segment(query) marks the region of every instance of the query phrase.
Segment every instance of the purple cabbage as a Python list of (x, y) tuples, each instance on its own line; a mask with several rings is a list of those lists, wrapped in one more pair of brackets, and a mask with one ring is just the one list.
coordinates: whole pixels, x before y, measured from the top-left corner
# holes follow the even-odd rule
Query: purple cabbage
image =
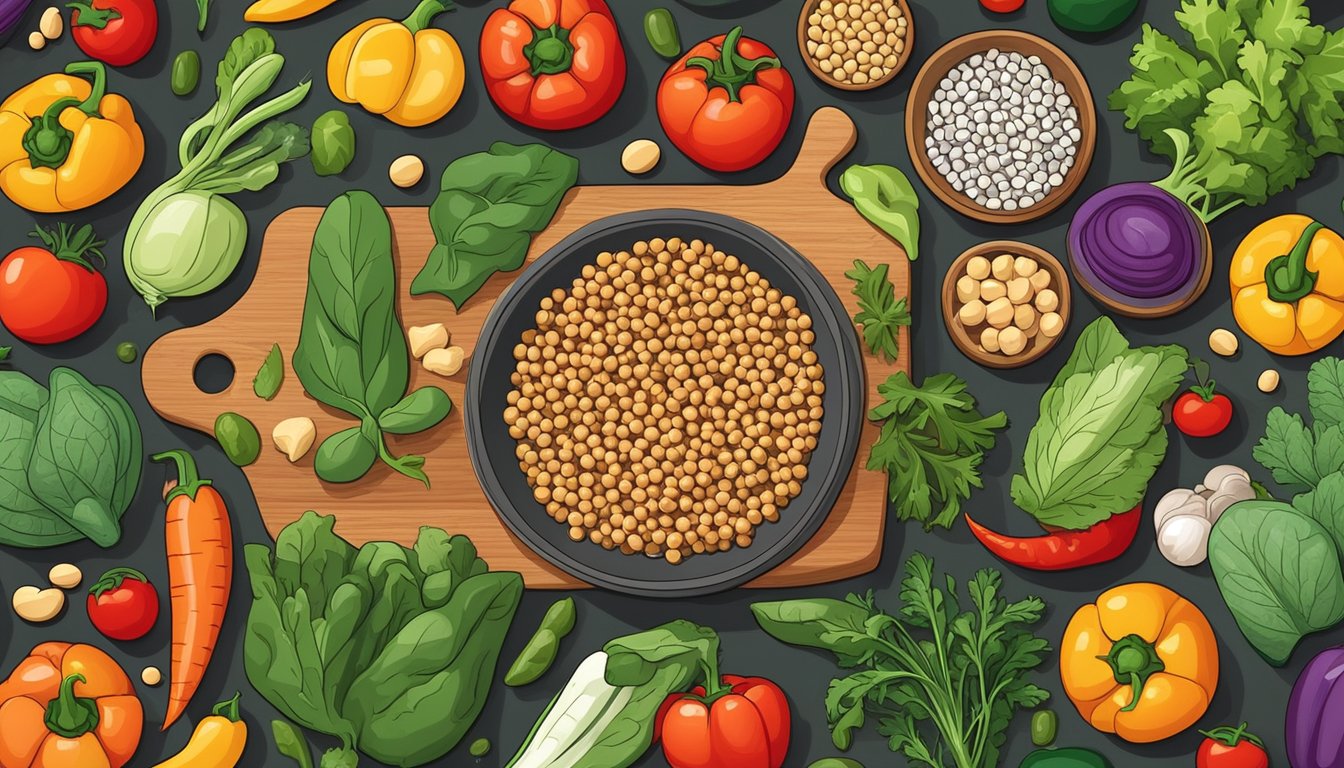
[(23, 18), (25, 13), (32, 4), (34, 0), (0, 0), (0, 45), (6, 43)]
[(1141, 309), (1157, 307), (1181, 301), (1199, 289), (1204, 268), (1206, 244), (1203, 227), (1188, 206), (1179, 199), (1149, 183), (1132, 182), (1115, 185), (1102, 190), (1085, 202), (1073, 217), (1068, 234), (1069, 255), (1077, 276), (1094, 290), (1119, 303)]
[(1285, 731), (1287, 751), (1291, 768), (1339, 768), (1344, 765), (1344, 646), (1324, 650), (1310, 662), (1299, 676), (1293, 688), (1287, 712)]

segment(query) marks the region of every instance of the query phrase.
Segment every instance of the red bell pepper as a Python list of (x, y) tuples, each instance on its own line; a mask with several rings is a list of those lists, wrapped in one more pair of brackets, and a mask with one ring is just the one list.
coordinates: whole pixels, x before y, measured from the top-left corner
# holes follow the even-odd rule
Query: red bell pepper
[(1133, 509), (1113, 516), (1082, 531), (1052, 529), (1045, 536), (1029, 537), (1012, 537), (995, 532), (977, 523), (967, 515), (966, 519), (972, 533), (990, 552), (1008, 563), (1033, 570), (1052, 571), (1072, 569), (1111, 561), (1123, 554), (1134, 541), (1140, 524), (1142, 507), (1141, 503)]
[(756, 40), (742, 36), (742, 27), (736, 27), (727, 34), (714, 37), (693, 47), (665, 73), (657, 91), (657, 106), (661, 126), (674, 145), (696, 163), (716, 171), (739, 171), (758, 165), (778, 147), (787, 132), (794, 108), (794, 84), (771, 48)]
[(699, 685), (690, 692), (671, 696), (662, 704), (656, 719), (655, 741), (661, 739), (664, 756), (671, 768), (781, 768), (788, 750), (791, 722), (789, 706), (784, 693), (776, 684), (764, 678), (729, 675), (717, 676), (717, 669), (710, 669), (707, 679), (721, 681), (711, 692)]
[(614, 106), (624, 86), (628, 64), (612, 13), (604, 0), (514, 0), (507, 7), (496, 10), (488, 18), (482, 32), (480, 46), (481, 69), (490, 98), (503, 113), (527, 126), (547, 130), (567, 130), (590, 124), (607, 113)]

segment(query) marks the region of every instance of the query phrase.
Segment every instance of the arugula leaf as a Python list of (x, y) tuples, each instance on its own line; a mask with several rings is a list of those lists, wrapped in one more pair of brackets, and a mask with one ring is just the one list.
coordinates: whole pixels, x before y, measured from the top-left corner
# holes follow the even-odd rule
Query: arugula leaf
[(517, 270), (523, 264), (532, 235), (548, 226), (565, 194), (577, 182), (578, 160), (538, 144), (517, 146), (497, 141), (488, 151), (462, 157), (450, 164), (442, 175), (441, 190), (430, 209), (430, 218), (437, 242), (411, 287), (412, 296), (439, 292), (459, 308), (496, 272)]
[(1051, 649), (1047, 641), (1033, 634), (1046, 608), (1036, 596), (1010, 603), (1002, 594), (1002, 574), (990, 569), (978, 571), (966, 585), (967, 607), (953, 578), (935, 580), (932, 560), (918, 552), (907, 560), (900, 590), (901, 608), (895, 616), (878, 610), (872, 596), (849, 595), (844, 602), (823, 598), (752, 604), (752, 611), (762, 629), (783, 642), (834, 651), (842, 666), (856, 670), (831, 682), (824, 701), (835, 747), (846, 750), (852, 743), (854, 733), (873, 719), (893, 752), (899, 752), (916, 765), (963, 768), (994, 768), (1015, 710), (1044, 704), (1050, 693), (1028, 680), (1026, 675), (1045, 661)]
[(854, 317), (854, 322), (862, 327), (865, 344), (873, 355), (880, 355), (893, 362), (899, 357), (899, 327), (912, 324), (905, 297), (897, 301), (892, 283), (887, 279), (888, 264), (880, 264), (874, 269), (861, 260), (855, 260), (853, 269), (845, 273), (846, 277), (856, 282), (852, 292), (859, 298), (860, 311)]
[(986, 417), (977, 410), (975, 398), (968, 393), (965, 382), (948, 373), (932, 376), (917, 388), (904, 372), (899, 372), (877, 387), (885, 401), (870, 410), (869, 419), (883, 423), (878, 439), (871, 448), (866, 468), (888, 472), (889, 494), (900, 520), (918, 520), (929, 530), (935, 526), (950, 527), (959, 515), (962, 501), (970, 497), (973, 489), (983, 487), (978, 468), (996, 440), (995, 432), (1007, 426), (1007, 417), (1002, 411)]

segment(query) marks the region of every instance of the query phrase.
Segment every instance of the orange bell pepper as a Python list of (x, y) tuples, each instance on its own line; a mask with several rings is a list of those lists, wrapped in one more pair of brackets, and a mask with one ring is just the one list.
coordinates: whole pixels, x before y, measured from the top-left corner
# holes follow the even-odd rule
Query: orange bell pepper
[(61, 213), (87, 208), (105, 199), (126, 185), (140, 168), (145, 155), (145, 141), (130, 104), (123, 96), (106, 92), (106, 69), (101, 62), (76, 62), (66, 67), (65, 74), (49, 74), (19, 89), (0, 105), (0, 191), (18, 206), (40, 213)]
[(1130, 583), (1101, 593), (1094, 604), (1083, 605), (1073, 616), (1061, 641), (1060, 672), (1065, 692), (1083, 718), (1096, 729), (1135, 743), (1147, 743), (1166, 739), (1192, 726), (1205, 713), (1216, 690), (1219, 672), (1218, 651), (1214, 633), (1206, 617), (1195, 605), (1164, 586), (1151, 583)]
[(1251, 231), (1239, 245), (1232, 260), (1229, 278), (1235, 318), (1241, 329), (1272, 353), (1283, 355), (1302, 355), (1318, 351), (1344, 333), (1344, 238), (1305, 215), (1287, 214), (1266, 220)]
[(125, 672), (109, 655), (89, 645), (52, 642), (36, 646), (0, 687), (0, 768), (119, 768), (127, 764), (139, 745), (143, 727), (143, 709)]

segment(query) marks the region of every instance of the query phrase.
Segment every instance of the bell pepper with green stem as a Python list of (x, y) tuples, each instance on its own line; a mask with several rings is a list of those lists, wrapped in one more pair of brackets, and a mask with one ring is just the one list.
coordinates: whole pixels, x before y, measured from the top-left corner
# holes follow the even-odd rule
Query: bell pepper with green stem
[(0, 192), (22, 208), (39, 213), (60, 213), (84, 209), (104, 200), (127, 184), (139, 169), (145, 156), (145, 141), (130, 103), (122, 96), (107, 92), (106, 69), (102, 63), (89, 61), (69, 64), (63, 74), (48, 74), (15, 91), (0, 106)]
[(1253, 229), (1240, 244), (1232, 260), (1229, 280), (1233, 302), (1233, 314), (1241, 329), (1272, 353), (1284, 355), (1303, 355), (1322, 349), (1344, 332), (1344, 238), (1307, 216), (1291, 214), (1271, 218)]

